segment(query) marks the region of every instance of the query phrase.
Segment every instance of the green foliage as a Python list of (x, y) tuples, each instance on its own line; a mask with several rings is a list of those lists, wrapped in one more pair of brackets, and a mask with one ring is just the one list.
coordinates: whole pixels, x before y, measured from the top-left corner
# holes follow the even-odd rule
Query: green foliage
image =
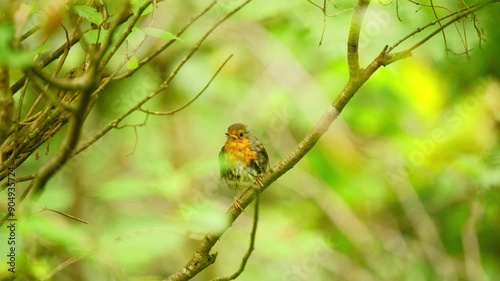
[(75, 5), (77, 6), (73, 6), (74, 11), (81, 17), (84, 18), (90, 22), (99, 25), (103, 22), (103, 18), (101, 14), (94, 8), (86, 6), (80, 5)]
[(102, 43), (108, 35), (110, 33), (106, 30), (97, 29), (93, 29), (88, 31), (83, 35), (83, 39), (89, 43), (93, 44)]
[(168, 41), (172, 39), (179, 40), (183, 41), (170, 32), (155, 28), (149, 27), (147, 27), (141, 30), (147, 35), (155, 37), (163, 40)]
[[(497, 235), (500, 231), (500, 161), (498, 51), (497, 6), (477, 15), (490, 39), (480, 44), (467, 17), (446, 31), (454, 52), (462, 49), (460, 36), (466, 29), (470, 57), (445, 52), (441, 33), (413, 52), (414, 56), (378, 70), (352, 99), (335, 123), (306, 157), (261, 195), (261, 209), (255, 249), (240, 280), (473, 280), (499, 280), (500, 249)], [(352, 14), (352, 1), (328, 1), (326, 27), (322, 44), (318, 47), (324, 25), (322, 11), (307, 1), (278, 1), (264, 2), (254, 1), (218, 28), (179, 71), (171, 84), (141, 109), (164, 112), (179, 108), (199, 93), (226, 57), (235, 54), (199, 99), (174, 115), (156, 116), (137, 110), (92, 146), (72, 158), (50, 182), (30, 213), (19, 214), (18, 256), (23, 270), (18, 280), (41, 280), (57, 269), (51, 280), (161, 280), (184, 266), (206, 233), (224, 227), (226, 211), (233, 201), (232, 193), (219, 179), (217, 156), (224, 142), (227, 125), (242, 121), (265, 144), (273, 166), (290, 153), (341, 91), (349, 77), (346, 56), (347, 34)], [(92, 138), (97, 132), (156, 89), (215, 21), (237, 4), (219, 0), (212, 10), (181, 37), (173, 34), (205, 7), (203, 1), (165, 1), (149, 6), (101, 75), (105, 77), (120, 66), (119, 74), (137, 70), (130, 78), (113, 81), (106, 87), (87, 117), (80, 144)], [(399, 21), (394, 2), (389, 7), (372, 0), (362, 32), (360, 51), (362, 68), (384, 48), (435, 18), (432, 10), (399, 0)], [(252, 219), (252, 204), (224, 234), (212, 252), (218, 252), (217, 262), (192, 280), (207, 280), (235, 272), (248, 246)], [(50, 36), (46, 47), (38, 48), (42, 36), (27, 38), (22, 49), (11, 46), (15, 33), (13, 25), (0, 24), (0, 51), (0, 64), (14, 68), (30, 67), (35, 55), (66, 43), (65, 31), (60, 27)], [(105, 29), (85, 29), (103, 23), (102, 14), (92, 7), (79, 5), (71, 7), (75, 13), (62, 15), (65, 29), (79, 16), (87, 21), (81, 28), (86, 43), (101, 43), (110, 33)], [(31, 175), (56, 154), (65, 135), (65, 127), (15, 171), (20, 175)], [(69, 53), (61, 74), (82, 62), (85, 55), (77, 44)], [(39, 95), (37, 88), (28, 85), (21, 110), (24, 116)], [(142, 68), (139, 63), (172, 38), (175, 44)], [(105, 3), (109, 5), (129, 5), (135, 14), (146, 0)], [(43, 208), (54, 209), (90, 222), (86, 224)], [(413, 35), (402, 49), (424, 37), (424, 32)], [(25, 190), (28, 182), (18, 182), (17, 197)], [(0, 215), (6, 203), (3, 190), (0, 194)], [(0, 279), (7, 275), (4, 261), (0, 265)], [(116, 31), (113, 41), (125, 32), (124, 26)], [(0, 230), (0, 244), (7, 240), (4, 229)], [(56, 60), (45, 69), (53, 70), (60, 61)], [(478, 272), (469, 272), (467, 266), (477, 266)], [(42, 97), (38, 109), (49, 103)], [(14, 72), (13, 81), (25, 74)], [(20, 91), (14, 97), (19, 104)], [(476, 245), (478, 253), (470, 252)]]

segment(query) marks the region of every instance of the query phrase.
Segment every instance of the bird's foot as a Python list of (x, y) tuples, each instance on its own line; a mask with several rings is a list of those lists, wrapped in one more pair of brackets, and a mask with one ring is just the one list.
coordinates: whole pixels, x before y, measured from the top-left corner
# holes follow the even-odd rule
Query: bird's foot
[(235, 207), (240, 210), (243, 211), (243, 209), (240, 204), (242, 203), (238, 198), (237, 196), (234, 196), (233, 199)]

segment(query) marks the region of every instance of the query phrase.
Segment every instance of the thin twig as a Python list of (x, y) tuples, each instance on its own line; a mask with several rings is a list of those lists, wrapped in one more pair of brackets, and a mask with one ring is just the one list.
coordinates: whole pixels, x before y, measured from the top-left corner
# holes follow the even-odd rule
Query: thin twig
[(120, 126), (116, 125), (115, 128), (117, 129), (121, 129), (126, 127), (130, 127), (133, 128), (135, 138), (133, 149), (129, 154), (128, 154), (124, 156), (129, 156), (133, 155), (136, 149), (138, 141), (137, 127), (142, 127), (146, 125), (148, 120), (149, 114), (146, 114), (143, 122), (139, 124), (125, 124)]
[(42, 26), (35, 26), (20, 36), (18, 40), (18, 43), (20, 43), (35, 33), (42, 28), (40, 27)]
[(35, 215), (36, 215), (45, 211), (50, 211), (59, 214), (63, 216), (71, 219), (82, 223), (89, 224), (89, 222), (87, 221), (74, 216), (57, 210), (45, 207), (43, 209), (35, 213), (32, 214)]
[(323, 41), (324, 36), (326, 29), (326, 20), (327, 16), (326, 11), (326, 0), (323, 1), (323, 7), (322, 7), (319, 5), (310, 0), (305, 0), (307, 1), (313, 5), (321, 10), (323, 15), (323, 26), (321, 34), (319, 44), (317, 45), (321, 46)]
[(499, 0), (493, 0), (488, 2), (480, 4), (473, 5), (470, 7), (464, 8), (435, 20), (423, 26), (418, 28), (414, 31), (405, 36), (401, 39), (388, 48), (387, 53), (389, 53), (398, 46), (405, 41), (417, 34), (441, 21), (451, 17), (453, 18), (447, 24), (440, 26), (440, 28), (433, 32), (431, 37), (440, 32), (440, 30), (446, 28), (450, 24), (457, 21), (457, 20), (466, 16), (482, 8), (487, 5), (491, 4)]
[(451, 20), (441, 26), (426, 37), (406, 50), (410, 52), (417, 48), (426, 42), (444, 29), (448, 26), (455, 23), (455, 22), (464, 17), (492, 3), (497, 2), (498, 2), (498, 0), (494, 0), (492, 1), (476, 5), (475, 7), (467, 8), (462, 9), (461, 12), (457, 13)]
[(170, 111), (164, 112), (160, 112), (152, 111), (139, 107), (139, 110), (148, 114), (155, 115), (172, 115), (186, 108), (202, 95), (212, 82), (225, 65), (233, 56), (233, 54), (231, 54), (221, 65), (217, 70), (212, 76), (205, 86), (200, 90), (201, 91), (185, 104), (180, 107)]
[[(445, 46), (445, 51), (447, 55), (449, 50), (447, 41), (446, 34), (443, 28), (442, 27), (441, 21), (438, 21), (438, 23), (441, 29), (441, 34), (442, 32), (443, 39)], [(436, 9), (434, 5), (433, 0), (430, 0), (430, 2), (431, 8), (436, 19), (438, 19), (439, 18), (437, 14)]]
[(259, 201), (260, 195), (258, 190), (256, 190), (255, 193), (255, 201), (253, 221), (252, 228), (250, 235), (250, 242), (249, 247), (246, 253), (242, 259), (239, 269), (236, 272), (229, 276), (225, 277), (218, 277), (211, 280), (214, 281), (227, 281), (236, 279), (244, 270), (254, 248), (256, 234), (259, 216)]

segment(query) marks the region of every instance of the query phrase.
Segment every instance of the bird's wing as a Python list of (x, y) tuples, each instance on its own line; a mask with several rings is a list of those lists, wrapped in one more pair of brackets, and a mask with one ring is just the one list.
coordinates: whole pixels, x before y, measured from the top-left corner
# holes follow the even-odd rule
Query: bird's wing
[(220, 173), (220, 177), (223, 178), (230, 172), (230, 168), (226, 158), (225, 155), (226, 153), (223, 145), (219, 154), (219, 159)]
[(269, 163), (268, 159), (269, 159), (266, 149), (261, 142), (254, 138), (254, 142), (258, 149), (257, 155), (257, 159), (256, 159), (252, 161), (258, 174), (260, 175), (265, 173), (269, 168)]

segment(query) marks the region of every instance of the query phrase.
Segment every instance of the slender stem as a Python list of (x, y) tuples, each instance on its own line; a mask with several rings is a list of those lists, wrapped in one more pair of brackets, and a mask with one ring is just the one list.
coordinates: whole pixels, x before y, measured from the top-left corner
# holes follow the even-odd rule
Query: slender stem
[(148, 109), (139, 108), (139, 110), (148, 114), (155, 115), (172, 115), (184, 109), (190, 105), (203, 94), (218, 74), (226, 64), (233, 56), (233, 54), (231, 54), (221, 65), (213, 75), (207, 83), (200, 91), (200, 92), (191, 99), (188, 102), (181, 106), (173, 110), (165, 112), (161, 112), (146, 110)]
[(441, 25), (434, 33), (433, 36), (452, 23), (455, 22), (461, 18), (466, 16), (482, 8), (487, 5), (491, 4), (499, 0), (493, 0), (488, 2), (473, 5), (469, 7), (466, 7), (455, 12), (449, 14), (445, 16), (439, 18), (423, 26), (418, 28), (404, 37), (399, 40), (387, 49), (387, 53), (391, 53), (391, 51), (397, 47), (402, 43), (415, 35), (432, 26), (439, 22), (452, 17), (451, 22), (445, 25)]
[(242, 259), (240, 266), (236, 272), (229, 276), (225, 277), (218, 277), (211, 280), (212, 281), (227, 281), (236, 279), (243, 272), (250, 257), (254, 249), (256, 233), (259, 217), (259, 201), (260, 195), (258, 191), (255, 191), (255, 199), (254, 214), (251, 233), (250, 234), (250, 243), (248, 249), (246, 253)]

